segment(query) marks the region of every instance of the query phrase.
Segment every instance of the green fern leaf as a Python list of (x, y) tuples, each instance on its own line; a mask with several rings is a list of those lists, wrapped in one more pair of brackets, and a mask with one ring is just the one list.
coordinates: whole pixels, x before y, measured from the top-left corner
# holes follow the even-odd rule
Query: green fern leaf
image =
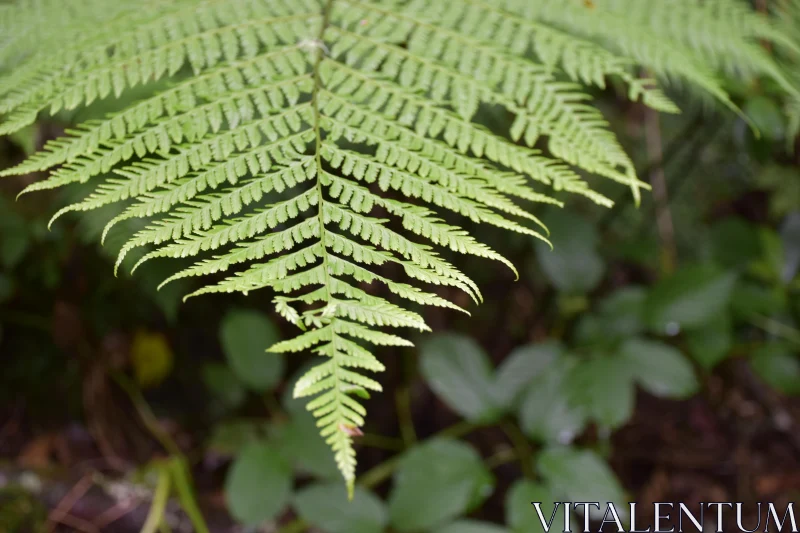
[[(351, 491), (356, 477), (355, 428), (364, 424), (366, 412), (354, 392), (382, 389), (369, 374), (384, 368), (369, 346), (411, 346), (411, 342), (383, 328), (429, 329), (418, 309), (430, 305), (466, 311), (435, 292), (436, 286), (458, 287), (478, 303), (483, 298), (476, 284), (440, 253), (444, 250), (514, 266), (502, 255), (443, 217), (453, 215), (548, 242), (546, 229), (534, 213), (539, 204), (563, 205), (567, 194), (580, 195), (606, 207), (612, 202), (592, 189), (586, 175), (598, 175), (629, 186), (636, 200), (647, 185), (636, 177), (633, 164), (586, 91), (588, 87), (605, 88), (610, 77), (626, 83), (628, 98), (667, 113), (679, 110), (655, 80), (637, 76), (644, 68), (662, 81), (683, 83), (734, 108), (720, 80), (720, 71), (744, 77), (770, 76), (797, 102), (798, 89), (758, 43), (764, 39), (794, 53), (799, 46), (780, 27), (737, 0), (539, 0), (451, 0), (22, 0), (0, 6), (0, 134), (17, 131), (43, 116), (115, 99), (141, 85), (147, 96), (101, 119), (80, 124), (27, 160), (0, 173), (6, 176), (48, 171), (50, 176), (29, 186), (24, 193), (83, 184), (93, 191), (53, 216), (117, 206), (119, 214), (109, 221), (103, 236), (122, 221), (143, 220), (143, 228), (127, 236), (116, 263), (118, 269), (135, 249), (144, 251), (132, 269), (155, 259), (194, 259), (194, 265), (176, 271), (165, 283), (186, 277), (204, 280), (192, 295), (272, 289), (277, 312), (302, 332), (269, 348), (275, 352), (311, 351), (323, 359), (298, 382), (294, 395), (311, 398), (309, 405)], [(513, 118), (508, 131), (494, 131), (480, 123), (489, 109)], [(389, 277), (381, 266), (394, 263), (404, 279)], [(397, 297), (391, 301), (370, 289), (379, 286)]]

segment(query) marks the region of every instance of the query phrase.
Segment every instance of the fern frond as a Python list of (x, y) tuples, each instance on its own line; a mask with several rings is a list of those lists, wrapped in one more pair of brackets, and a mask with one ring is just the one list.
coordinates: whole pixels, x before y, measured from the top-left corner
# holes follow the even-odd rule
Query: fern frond
[[(367, 372), (381, 372), (383, 365), (368, 346), (411, 346), (411, 342), (383, 328), (428, 329), (420, 310), (429, 304), (467, 312), (438, 293), (437, 286), (459, 289), (480, 303), (480, 288), (443, 251), (500, 262), (516, 273), (513, 263), (458, 225), (457, 218), (547, 241), (547, 230), (535, 214), (541, 204), (563, 206), (567, 195), (576, 194), (608, 207), (611, 201), (591, 188), (592, 174), (630, 186), (636, 202), (647, 185), (637, 178), (633, 164), (588, 93), (590, 87), (606, 88), (609, 77), (627, 84), (627, 97), (663, 112), (679, 111), (655, 81), (637, 76), (643, 66), (663, 81), (685, 81), (734, 108), (720, 81), (720, 70), (742, 76), (770, 75), (796, 98), (796, 88), (757, 43), (762, 39), (796, 52), (797, 45), (782, 29), (735, 0), (606, 0), (589, 3), (578, 0), (451, 0), (39, 0), (19, 0), (0, 9), (0, 133), (14, 132), (46, 113), (54, 114), (127, 95), (135, 86), (146, 96), (105, 117), (78, 125), (3, 175), (50, 171), (50, 176), (27, 187), (25, 193), (82, 184), (92, 191), (53, 216), (119, 206), (102, 235), (123, 233), (124, 220), (144, 220), (134, 234), (126, 234), (115, 268), (137, 249), (145, 250), (132, 269), (156, 259), (192, 260), (163, 282), (192, 277), (200, 283), (192, 295), (272, 289), (277, 312), (305, 332), (267, 348), (279, 352), (312, 351), (323, 360), (298, 382), (294, 395), (306, 398), (351, 490), (356, 476), (354, 429), (364, 424), (366, 411), (353, 393), (382, 388)], [(509, 116), (509, 131), (495, 131), (482, 123), (488, 110)]]

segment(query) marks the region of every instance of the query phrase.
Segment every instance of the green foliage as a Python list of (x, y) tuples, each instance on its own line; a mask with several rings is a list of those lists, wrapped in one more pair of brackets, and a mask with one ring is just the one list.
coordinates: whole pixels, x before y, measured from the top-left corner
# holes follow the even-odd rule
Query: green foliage
[(425, 530), (452, 519), (481, 504), (494, 490), (494, 478), (482, 463), (479, 454), (464, 442), (440, 438), (431, 440), (414, 448), (403, 456), (396, 472), (394, 486), (389, 498), (389, 510), (391, 523), (397, 531), (406, 532)]
[(291, 470), (288, 464), (266, 444), (261, 442), (253, 442), (243, 449), (232, 466), (226, 482), (225, 492), (229, 510), (239, 520), (250, 525), (256, 525), (265, 520), (273, 518), (289, 500), (291, 495), (292, 483)]
[(268, 390), (275, 386), (282, 376), (284, 363), (281, 355), (265, 354), (263, 347), (272, 345), (280, 339), (276, 326), (265, 316), (257, 312), (240, 310), (229, 312), (223, 320), (221, 325), (220, 338), (223, 345), (223, 349), (230, 367), (239, 379), (253, 390), (258, 391)]
[(294, 504), (299, 514), (306, 522), (330, 533), (383, 533), (388, 521), (388, 513), (384, 502), (370, 492), (359, 487), (355, 491), (352, 501), (348, 502), (346, 491), (338, 484), (316, 484), (303, 489), (295, 497)]
[[(487, 1), (232, 0), (227, 2), (131, 0), (24, 0), (2, 7), (0, 134), (21, 131), (45, 112), (54, 115), (143, 90), (150, 93), (105, 117), (82, 123), (3, 175), (53, 170), (47, 178), (28, 186), (26, 192), (81, 185), (89, 190), (55, 215), (117, 207), (101, 238), (125, 232), (116, 263), (148, 264), (154, 258), (172, 258), (176, 265), (164, 283), (203, 276), (205, 282), (192, 295), (272, 289), (276, 311), (305, 332), (271, 346), (273, 353), (312, 351), (324, 359), (297, 382), (294, 395), (313, 398), (308, 404), (352, 491), (356, 467), (353, 439), (367, 412), (356, 397), (382, 386), (363, 372), (379, 372), (385, 367), (364, 345), (409, 346), (408, 340), (380, 330), (385, 327), (429, 330), (416, 306), (460, 307), (422, 286), (458, 287), (478, 303), (482, 298), (478, 287), (442, 251), (512, 263), (449, 219), (451, 214), (548, 242), (542, 223), (531, 212), (537, 204), (562, 205), (565, 192), (608, 206), (613, 202), (589, 186), (582, 173), (597, 174), (630, 187), (637, 203), (645, 184), (636, 177), (633, 164), (586, 91), (613, 78), (625, 82), (629, 99), (672, 114), (678, 107), (650, 80), (636, 77), (638, 67), (735, 108), (723, 86), (720, 73), (768, 77), (794, 99), (799, 94), (775, 61), (758, 45), (761, 39), (794, 53), (798, 46), (768, 19), (733, 0), (563, 2)], [(647, 323), (658, 331), (673, 322), (684, 328), (698, 325), (724, 306), (734, 278), (701, 271), (678, 276), (653, 293)], [(280, 365), (260, 366), (252, 344), (273, 339), (261, 325), (242, 339), (238, 324), (225, 322), (223, 340), (234, 374), (257, 391), (273, 384)], [(573, 435), (584, 415), (538, 419), (530, 413), (531, 391), (521, 408), (529, 435)], [(569, 235), (561, 253), (543, 261), (551, 277), (562, 274), (558, 266), (595, 245), (584, 227), (580, 239)], [(601, 274), (593, 260), (588, 273), (576, 268), (558, 287), (581, 293), (594, 288)], [(702, 291), (711, 304), (693, 313), (673, 295), (689, 297)], [(546, 373), (553, 380), (564, 378), (576, 361), (565, 355)], [(513, 116), (510, 126), (496, 132), (487, 126), (493, 112)], [(379, 283), (405, 304), (400, 305), (364, 288)], [(234, 511), (249, 520), (266, 509), (247, 506)], [(464, 489), (449, 513), (463, 510), (469, 490)], [(391, 265), (404, 274), (396, 281), (379, 267)], [(487, 415), (471, 405), (470, 417)]]
[(735, 280), (735, 274), (721, 270), (711, 265), (697, 265), (692, 267), (683, 269), (674, 275), (660, 282), (652, 291), (648, 297), (647, 308), (647, 322), (652, 330), (662, 334), (674, 334), (681, 330), (702, 325), (718, 315), (727, 305)]
[[(627, 501), (623, 490), (615, 476), (606, 463), (596, 454), (587, 450), (579, 450), (567, 447), (555, 447), (543, 451), (539, 457), (538, 464), (542, 477), (554, 493), (564, 498), (558, 501), (579, 502), (601, 502), (601, 510), (605, 508), (604, 502), (611, 502), (616, 504), (621, 515), (625, 509), (621, 503)], [(596, 518), (597, 508), (590, 508), (590, 515)], [(621, 516), (623, 520), (627, 517)]]

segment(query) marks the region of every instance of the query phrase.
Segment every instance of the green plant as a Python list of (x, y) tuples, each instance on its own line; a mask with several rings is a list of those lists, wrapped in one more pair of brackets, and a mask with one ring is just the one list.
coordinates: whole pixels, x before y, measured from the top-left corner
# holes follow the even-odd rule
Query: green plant
[[(637, 202), (644, 184), (636, 177), (633, 165), (586, 91), (613, 78), (626, 84), (628, 98), (669, 114), (679, 110), (652, 80), (637, 77), (638, 67), (736, 109), (724, 88), (721, 73), (744, 77), (769, 76), (789, 95), (798, 92), (758, 42), (764, 39), (793, 54), (798, 47), (768, 20), (737, 0), (676, 1), (604, 0), (481, 1), (235, 0), (116, 1), (93, 0), (29, 0), (0, 6), (0, 60), (6, 73), (0, 82), (1, 133), (12, 133), (32, 123), (44, 111), (55, 114), (119, 97), (141, 85), (145, 96), (100, 120), (88, 121), (2, 175), (54, 170), (49, 177), (26, 188), (26, 193), (89, 182), (93, 192), (55, 214), (124, 205), (103, 231), (104, 238), (124, 220), (147, 220), (147, 227), (126, 236), (116, 266), (137, 250), (146, 249), (132, 268), (155, 258), (197, 259), (164, 281), (217, 274), (249, 262), (253, 264), (217, 283), (210, 282), (192, 294), (273, 289), (277, 311), (305, 332), (269, 348), (276, 352), (314, 351), (327, 359), (298, 380), (296, 396), (316, 396), (309, 404), (352, 492), (356, 462), (352, 442), (366, 412), (356, 398), (382, 386), (359, 371), (382, 371), (383, 365), (362, 344), (405, 346), (409, 341), (378, 329), (385, 326), (429, 329), (420, 314), (367, 291), (359, 284), (381, 282), (395, 295), (414, 304), (461, 308), (439, 295), (388, 277), (377, 267), (393, 263), (416, 283), (460, 288), (478, 302), (482, 297), (476, 284), (436, 250), (444, 249), (514, 265), (444, 216), (450, 213), (547, 241), (545, 227), (531, 211), (534, 204), (563, 205), (563, 193), (577, 194), (609, 207), (611, 200), (591, 189), (579, 172), (594, 173), (629, 186)], [(514, 116), (510, 129), (491, 128), (497, 117)]]

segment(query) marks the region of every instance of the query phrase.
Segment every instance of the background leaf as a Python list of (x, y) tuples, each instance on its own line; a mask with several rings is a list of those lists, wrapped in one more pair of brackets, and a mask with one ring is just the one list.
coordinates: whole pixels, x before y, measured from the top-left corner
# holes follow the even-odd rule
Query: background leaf
[(730, 313), (721, 313), (704, 327), (687, 332), (687, 344), (689, 352), (695, 360), (705, 369), (710, 369), (723, 360), (733, 347), (733, 328)]
[(751, 364), (755, 372), (770, 386), (786, 394), (800, 394), (800, 358), (797, 351), (779, 343), (775, 343), (762, 346), (751, 355)]
[(530, 344), (519, 347), (512, 351), (497, 369), (493, 386), (494, 392), (493, 396), (502, 407), (507, 410), (512, 408), (517, 404), (529, 382), (546, 369), (563, 351), (563, 346), (554, 340), (538, 344)]
[(291, 469), (278, 452), (264, 442), (254, 442), (246, 446), (231, 466), (226, 478), (225, 491), (227, 505), (234, 517), (248, 525), (255, 525), (275, 517), (289, 501), (292, 487)]
[(294, 497), (294, 506), (302, 519), (327, 533), (382, 533), (388, 521), (388, 513), (384, 502), (372, 493), (360, 487), (356, 487), (352, 501), (348, 501), (346, 488), (339, 482), (329, 484), (314, 484), (303, 489)]
[(604, 262), (596, 250), (598, 241), (597, 231), (593, 225), (579, 215), (563, 210), (551, 210), (541, 219), (550, 231), (550, 240), (553, 244), (553, 249), (543, 242), (536, 242), (537, 258), (540, 266), (553, 285), (561, 291), (569, 293), (586, 293), (595, 288), (600, 281), (605, 271)]
[(634, 400), (634, 386), (628, 361), (621, 357), (613, 356), (598, 356), (579, 363), (568, 377), (565, 393), (570, 398), (570, 402), (577, 406), (602, 427), (615, 429), (629, 420), (633, 412)]
[(202, 377), (205, 385), (225, 409), (235, 409), (239, 407), (244, 403), (247, 394), (247, 390), (243, 384), (227, 365), (220, 363), (205, 363), (202, 368)]
[(578, 362), (572, 357), (562, 356), (555, 360), (546, 370), (535, 377), (529, 384), (520, 404), (519, 417), (522, 429), (531, 438), (546, 442), (571, 443), (584, 426), (587, 416), (582, 408), (571, 403), (565, 391), (568, 376)]
[(413, 448), (403, 456), (394, 478), (394, 484), (389, 498), (390, 520), (393, 527), (400, 532), (419, 531), (435, 527), (464, 513), (473, 505), (479, 504), (492, 493), (494, 481), (490, 472), (485, 468), (479, 455), (471, 446), (459, 441), (435, 438)]
[(421, 346), (420, 367), (422, 374), (432, 389), (451, 409), (472, 421), (490, 421), (496, 419), (501, 413), (494, 396), (493, 372), (491, 363), (481, 347), (469, 337), (451, 334), (441, 334), (428, 340)]
[(508, 530), (500, 526), (491, 523), (466, 520), (461, 520), (435, 530), (435, 533), (508, 533)]
[(735, 279), (735, 274), (723, 271), (711, 265), (696, 265), (683, 268), (671, 276), (658, 283), (649, 294), (646, 305), (647, 323), (655, 332), (673, 334), (683, 329), (697, 327), (709, 322), (713, 318), (724, 310), (728, 304)]
[(690, 396), (698, 390), (698, 383), (691, 365), (681, 352), (674, 348), (661, 342), (639, 339), (631, 339), (622, 346), (620, 353), (629, 366), (629, 370), (643, 388), (654, 395), (675, 398), (685, 398)]
[(716, 262), (722, 266), (734, 268), (746, 266), (751, 261), (758, 258), (762, 253), (760, 237), (756, 227), (752, 224), (738, 217), (729, 217), (715, 223), (711, 230), (711, 240), (712, 254)]
[(505, 505), (506, 521), (515, 533), (545, 533), (535, 508), (531, 503), (539, 501), (541, 510), (546, 522), (553, 519), (550, 531), (559, 531), (563, 529), (565, 506), (561, 505), (553, 518), (553, 511), (557, 500), (553, 495), (549, 488), (539, 483), (525, 480), (516, 482), (509, 490), (506, 496)]
[(259, 312), (248, 310), (234, 310), (225, 315), (220, 328), (220, 337), (224, 353), (233, 371), (240, 380), (256, 391), (264, 391), (274, 387), (282, 376), (284, 365), (282, 354), (270, 353), (265, 350), (280, 339), (278, 330), (267, 316)]
[(605, 461), (593, 452), (569, 447), (557, 447), (544, 450), (539, 456), (538, 467), (543, 479), (552, 489), (554, 494), (570, 502), (599, 502), (601, 511), (598, 517), (596, 508), (592, 508), (592, 518), (600, 518), (605, 511), (607, 501), (616, 504), (621, 519), (626, 508), (623, 504), (626, 500), (625, 494), (618, 480)]

